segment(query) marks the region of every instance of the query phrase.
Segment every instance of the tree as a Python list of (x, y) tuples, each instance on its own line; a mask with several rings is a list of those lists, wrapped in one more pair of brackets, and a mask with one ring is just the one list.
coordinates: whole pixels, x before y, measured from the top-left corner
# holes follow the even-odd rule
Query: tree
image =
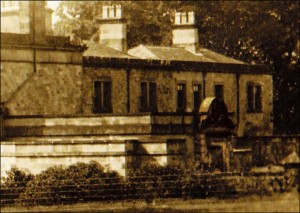
[[(295, 58), (295, 48), (299, 38), (299, 3), (295, 1), (152, 1), (117, 1), (123, 6), (127, 23), (127, 41), (129, 48), (140, 44), (161, 45), (171, 45), (172, 18), (175, 10), (193, 10), (197, 13), (196, 21), (198, 25), (200, 45), (218, 52), (247, 62), (251, 64), (269, 64), (275, 72), (274, 79), (274, 119), (277, 132), (294, 133), (300, 133), (299, 116), (300, 112), (299, 105), (299, 76), (298, 67), (299, 54)], [(83, 39), (90, 39), (93, 34), (97, 33), (97, 27), (95, 19), (101, 15), (101, 5), (114, 2), (98, 2), (80, 1), (73, 2), (63, 1), (57, 10), (57, 14), (61, 17), (61, 21), (56, 24), (55, 31), (59, 33), (67, 31), (75, 33)]]

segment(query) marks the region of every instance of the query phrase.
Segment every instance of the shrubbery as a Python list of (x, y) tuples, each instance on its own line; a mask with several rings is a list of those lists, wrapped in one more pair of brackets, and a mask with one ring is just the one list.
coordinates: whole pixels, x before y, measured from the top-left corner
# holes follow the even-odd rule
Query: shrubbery
[(1, 205), (6, 204), (13, 204), (15, 199), (17, 199), (21, 193), (25, 191), (27, 183), (32, 180), (34, 176), (28, 172), (27, 171), (23, 171), (16, 168), (12, 168), (11, 170), (7, 172), (7, 177), (1, 179)]
[(295, 175), (292, 171), (284, 174), (246, 173), (209, 173), (197, 172), (180, 168), (168, 166), (164, 167), (156, 166), (148, 166), (131, 172), (125, 179), (113, 171), (104, 171), (104, 169), (98, 162), (90, 162), (89, 164), (83, 163), (78, 163), (67, 167), (59, 166), (52, 167), (39, 174), (34, 176), (24, 171), (19, 170), (15, 168), (8, 172), (7, 178), (3, 179), (1, 185), (1, 205), (11, 204), (36, 205), (49, 205), (105, 200), (126, 199), (143, 199), (147, 202), (151, 202), (153, 199), (160, 198), (180, 197), (184, 199), (191, 198), (205, 198), (210, 196), (225, 197), (246, 194), (270, 194), (274, 192), (281, 192), (290, 190), (295, 184)]
[[(52, 167), (37, 175), (28, 183), (25, 191), (20, 196), (20, 201), (24, 204), (29, 204), (34, 205), (38, 204), (45, 205), (49, 205), (63, 203), (75, 203), (81, 201), (91, 201), (111, 198), (119, 193), (121, 179), (116, 172), (110, 171), (104, 172), (104, 168), (97, 162), (92, 162), (88, 164), (84, 163), (77, 163), (66, 168), (59, 166)], [(115, 189), (117, 192), (113, 193)]]
[(126, 183), (126, 191), (128, 197), (133, 198), (143, 198), (147, 201), (150, 201), (155, 198), (176, 197), (181, 196), (181, 190), (182, 180), (185, 175), (184, 174), (185, 171), (181, 168), (169, 166), (164, 167), (152, 165), (133, 171), (128, 177)]

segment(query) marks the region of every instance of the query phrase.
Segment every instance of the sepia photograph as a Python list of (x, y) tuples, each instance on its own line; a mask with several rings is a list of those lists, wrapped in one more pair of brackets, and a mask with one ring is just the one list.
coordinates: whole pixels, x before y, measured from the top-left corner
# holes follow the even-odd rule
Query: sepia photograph
[(299, 1), (283, 0), (198, 0), (52, 1), (1, 1), (1, 83), (0, 128), (1, 172), (1, 212), (231, 212), (300, 212), (299, 160), (300, 128), (300, 97), (299, 93), (300, 75), (299, 63), (300, 55), (300, 5)]

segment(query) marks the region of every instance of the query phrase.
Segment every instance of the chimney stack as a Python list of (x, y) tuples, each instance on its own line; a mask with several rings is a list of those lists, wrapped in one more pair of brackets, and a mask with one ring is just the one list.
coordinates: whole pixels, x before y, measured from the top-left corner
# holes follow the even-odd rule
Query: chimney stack
[(102, 17), (98, 20), (100, 24), (99, 29), (99, 43), (103, 45), (107, 46), (120, 51), (125, 52), (127, 51), (126, 29), (126, 22), (124, 18), (123, 17), (123, 12), (122, 7), (119, 3), (114, 5), (104, 5), (102, 8)]
[(30, 33), (32, 37), (34, 44), (45, 44), (47, 43), (46, 38), (46, 21), (45, 17), (46, 11), (45, 5), (46, 6), (45, 1), (31, 1), (29, 2), (30, 20)]
[(175, 20), (172, 33), (173, 38), (172, 40), (173, 46), (182, 47), (192, 51), (196, 51), (196, 48), (199, 46), (198, 31), (195, 24), (195, 17), (194, 12), (175, 12)]

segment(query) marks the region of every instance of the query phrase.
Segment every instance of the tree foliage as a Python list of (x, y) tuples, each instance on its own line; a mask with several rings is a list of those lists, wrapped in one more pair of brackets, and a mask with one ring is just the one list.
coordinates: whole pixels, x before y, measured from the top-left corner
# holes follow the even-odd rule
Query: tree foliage
[[(299, 77), (298, 67), (299, 53), (299, 3), (295, 1), (117, 1), (124, 7), (124, 14), (127, 21), (127, 41), (129, 48), (140, 44), (163, 45), (171, 45), (172, 20), (175, 10), (194, 10), (197, 14), (196, 21), (199, 32), (199, 39), (200, 45), (226, 55), (254, 64), (270, 64), (275, 73), (274, 78), (274, 114), (275, 126), (278, 132), (294, 133), (299, 132)], [(90, 39), (97, 31), (96, 18), (101, 16), (101, 5), (115, 3), (116, 2), (92, 1), (62, 1), (56, 12), (61, 18), (54, 28), (57, 33), (73, 32), (83, 39)], [(296, 47), (298, 41), (298, 49)]]

